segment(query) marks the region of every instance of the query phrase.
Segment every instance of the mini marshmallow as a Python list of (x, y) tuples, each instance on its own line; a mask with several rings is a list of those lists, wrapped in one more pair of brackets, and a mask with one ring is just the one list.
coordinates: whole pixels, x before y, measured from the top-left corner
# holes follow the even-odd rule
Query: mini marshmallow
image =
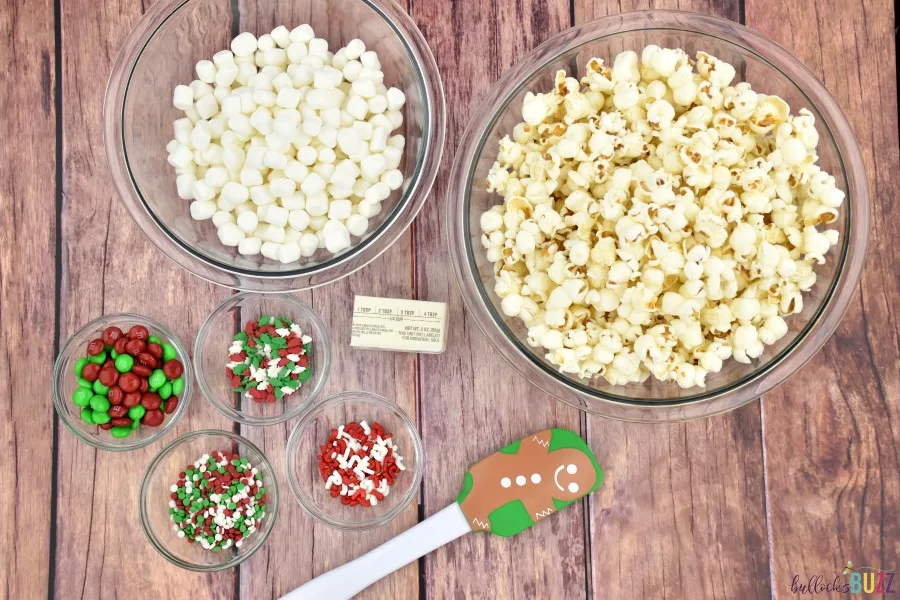
[(346, 57), (351, 60), (357, 59), (366, 51), (366, 47), (363, 41), (359, 39), (353, 39), (348, 43), (344, 49)]
[(183, 85), (177, 85), (174, 90), (173, 99), (173, 103), (174, 107), (180, 110), (185, 110), (193, 106), (194, 98), (194, 92), (189, 86)]
[(302, 256), (300, 245), (295, 242), (282, 244), (278, 251), (278, 259), (280, 262), (285, 264), (295, 262)]
[(260, 238), (254, 237), (246, 237), (238, 243), (238, 252), (242, 255), (247, 256), (251, 256), (259, 254), (261, 249), (262, 241)]
[(206, 201), (193, 201), (190, 205), (190, 213), (192, 218), (199, 221), (211, 219), (216, 212), (217, 208), (214, 202), (208, 200)]
[(352, 209), (352, 201), (344, 199), (342, 200), (334, 200), (330, 203), (328, 213), (327, 212), (329, 219), (345, 220), (350, 216)]
[(329, 204), (327, 196), (323, 190), (315, 194), (307, 194), (305, 211), (312, 217), (320, 216), (324, 215), (328, 212)]
[(235, 223), (227, 222), (219, 225), (217, 231), (220, 242), (224, 245), (230, 247), (236, 247), (247, 236)]
[(317, 235), (310, 233), (304, 233), (299, 240), (299, 245), (302, 257), (310, 257), (314, 255), (319, 246), (319, 241)]
[(368, 219), (361, 214), (351, 214), (346, 220), (346, 225), (349, 232), (355, 236), (360, 237), (368, 230)]
[(387, 162), (384, 155), (380, 154), (374, 154), (367, 156), (360, 161), (361, 176), (368, 181), (376, 182), (387, 167)]
[(309, 214), (304, 210), (291, 210), (289, 214), (289, 218), (288, 222), (291, 228), (301, 232), (309, 226), (310, 218)]
[(406, 98), (404, 92), (396, 88), (393, 87), (387, 90), (386, 101), (388, 110), (393, 111), (398, 111), (405, 104)]
[(231, 49), (235, 56), (248, 56), (253, 54), (257, 50), (258, 46), (257, 40), (253, 34), (248, 32), (242, 33), (232, 40)]
[(246, 211), (237, 216), (236, 222), (237, 226), (243, 231), (247, 233), (252, 233), (258, 225), (259, 221), (257, 214), (253, 211)]

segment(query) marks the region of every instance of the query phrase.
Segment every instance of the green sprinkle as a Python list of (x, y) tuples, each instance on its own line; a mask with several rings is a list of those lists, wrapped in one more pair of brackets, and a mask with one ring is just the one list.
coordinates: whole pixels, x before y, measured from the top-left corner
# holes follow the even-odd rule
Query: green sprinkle
[(282, 400), (284, 395), (279, 385), (279, 387), (275, 389), (274, 394), (274, 395), (278, 400)]
[(310, 379), (311, 375), (312, 374), (310, 369), (306, 368), (303, 372), (302, 370), (298, 375), (298, 377), (297, 381), (301, 382), (305, 382)]
[(249, 365), (245, 363), (241, 363), (243, 364), (239, 364), (232, 368), (232, 372), (237, 375), (241, 374), (249, 368)]
[(272, 317), (268, 316), (264, 316), (259, 319), (258, 324), (262, 327), (268, 325), (272, 319)]
[(234, 339), (238, 341), (245, 342), (247, 341), (248, 337), (248, 335), (244, 332), (240, 332), (234, 336)]

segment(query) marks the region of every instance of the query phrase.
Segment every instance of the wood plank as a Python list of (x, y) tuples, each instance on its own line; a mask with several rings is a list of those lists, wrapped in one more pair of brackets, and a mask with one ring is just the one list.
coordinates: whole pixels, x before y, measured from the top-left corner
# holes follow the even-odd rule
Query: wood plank
[[(190, 347), (203, 318), (230, 292), (205, 282), (174, 265), (142, 235), (120, 202), (109, 178), (102, 142), (101, 111), (103, 88), (118, 49), (144, 10), (140, 2), (66, 0), (62, 2), (63, 74), (63, 151), (64, 202), (62, 216), (63, 245), (62, 340), (87, 321), (105, 313), (131, 311), (151, 316), (170, 327)], [(97, 451), (80, 442), (60, 425), (57, 477), (58, 484), (55, 595), (62, 598), (152, 597), (167, 598), (183, 597), (187, 593), (200, 598), (218, 598), (234, 596), (235, 571), (199, 575), (175, 567), (155, 552), (140, 531), (136, 499), (144, 469), (158, 451), (178, 435), (202, 428), (231, 429), (231, 422), (219, 415), (197, 390), (186, 417), (165, 438), (143, 449), (121, 454)], [(226, 13), (193, 12), (198, 28), (207, 23), (225, 35), (230, 31)], [(161, 107), (168, 107), (172, 87), (168, 81), (159, 81)], [(179, 71), (170, 76), (189, 77), (192, 65), (179, 61)], [(170, 134), (164, 122), (160, 120), (160, 153)], [(138, 568), (123, 568), (123, 557)]]
[[(283, 424), (267, 427), (242, 427), (242, 433), (261, 446), (275, 468), (282, 491), (282, 502), (276, 527), (264, 547), (240, 568), (240, 598), (276, 597), (293, 589), (322, 573), (345, 563), (405, 530), (417, 522), (418, 499), (388, 525), (369, 532), (342, 532), (318, 523), (303, 510), (290, 493), (284, 469), (286, 441), (295, 423), (296, 419)], [(339, 282), (298, 295), (319, 313), (329, 330), (333, 351), (330, 377), (323, 394), (327, 395), (346, 390), (371, 391), (393, 400), (412, 418), (416, 420), (416, 362), (415, 355), (350, 349), (349, 343), (354, 294), (401, 298), (413, 298), (412, 243), (408, 232), (398, 240), (383, 256), (355, 274)], [(348, 41), (357, 35), (356, 31), (343, 32), (341, 21), (336, 16), (312, 11), (308, 0), (288, 0), (265, 3), (265, 10), (254, 0), (239, 0), (240, 28), (260, 34), (282, 24), (290, 28), (309, 22), (319, 35), (326, 36), (330, 42)], [(363, 592), (358, 598), (416, 598), (419, 593), (418, 565), (413, 563)], [(363, 32), (363, 39), (371, 39)]]
[[(657, 426), (613, 422), (599, 418), (589, 418), (588, 427), (592, 444), (600, 453), (599, 459), (606, 469), (606, 484), (590, 499), (591, 589), (592, 597), (717, 598), (763, 598), (768, 596), (768, 561), (759, 404), (755, 402), (739, 410), (704, 421)], [(739, 20), (739, 1), (628, 1), (614, 4), (575, 0), (575, 19), (579, 23), (621, 10), (670, 9), (693, 10)]]
[[(3, 391), (2, 409), (5, 417), (0, 425), (0, 447), (4, 450), (0, 465), (0, 477), (7, 483), (0, 492), (0, 519), (4, 523), (0, 537), (3, 553), (0, 562), (0, 598), (38, 598), (47, 593), (50, 571), (51, 497), (53, 440), (54, 414), (48, 394), (54, 351), (51, 337), (56, 321), (54, 302), (56, 288), (54, 263), (56, 186), (54, 174), (56, 142), (54, 8), (49, 0), (6, 2), (0, 16), (0, 58), (6, 66), (0, 74), (0, 102), (5, 116), (0, 121), (0, 138), (5, 146), (0, 161), (0, 203), (4, 207), (0, 221), (4, 233), (0, 251), (0, 353), (5, 358), (0, 365), (0, 387)], [(40, 344), (29, 343), (37, 333), (46, 340)], [(35, 410), (34, 402), (40, 403), (40, 410)]]
[(900, 439), (900, 352), (897, 347), (900, 324), (894, 303), (900, 290), (897, 266), (900, 256), (896, 241), (900, 231), (895, 212), (900, 183), (898, 160), (898, 116), (893, 4), (884, 0), (872, 2), (803, 1), (783, 6), (757, 0), (746, 1), (747, 24), (795, 52), (824, 83), (848, 117), (859, 141), (869, 176), (873, 218), (868, 257), (859, 291), (831, 342), (801, 372), (763, 401), (763, 425), (773, 570), (772, 587), (777, 597), (792, 597), (791, 583), (795, 574), (801, 582), (816, 574), (830, 581), (848, 562), (877, 568), (894, 566), (900, 553)]
[[(525, 52), (569, 25), (569, 9), (567, 1), (506, 0), (501, 2), (449, 1), (413, 2), (412, 13), (433, 51), (443, 78), (448, 108), (448, 132), (443, 169), (415, 227), (418, 298), (450, 303), (450, 337), (446, 353), (436, 356), (420, 355), (420, 392), (423, 438), (427, 448), (427, 467), (424, 484), (425, 517), (436, 512), (455, 500), (468, 466), (507, 443), (552, 425), (580, 430), (580, 413), (534, 389), (498, 356), (464, 311), (445, 248), (445, 195), (452, 158), (467, 119), (491, 84)], [(509, 540), (490, 535), (468, 535), (424, 557), (427, 598), (577, 598), (585, 595), (584, 511), (578, 503), (545, 523)]]

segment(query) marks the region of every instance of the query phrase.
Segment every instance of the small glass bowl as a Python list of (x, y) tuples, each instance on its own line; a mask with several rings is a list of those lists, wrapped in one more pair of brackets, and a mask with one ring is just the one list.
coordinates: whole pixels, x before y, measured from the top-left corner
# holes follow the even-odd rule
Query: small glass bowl
[[(292, 431), (286, 450), (286, 469), (291, 491), (302, 507), (315, 519), (336, 529), (361, 531), (379, 527), (389, 522), (403, 511), (418, 492), (422, 480), (424, 464), (424, 451), (415, 423), (394, 403), (376, 394), (360, 391), (349, 391), (330, 396), (310, 407)], [(323, 481), (319, 469), (320, 446), (326, 442), (332, 429), (353, 421), (360, 422), (364, 420), (370, 425), (377, 422), (392, 434), (405, 468), (384, 500), (375, 506), (365, 507), (341, 505), (339, 498), (332, 498)]]
[[(82, 441), (96, 448), (112, 451), (127, 451), (145, 447), (166, 434), (186, 414), (193, 391), (193, 375), (192, 366), (187, 349), (173, 333), (157, 322), (145, 316), (128, 313), (122, 313), (103, 316), (88, 323), (72, 335), (63, 347), (55, 362), (52, 381), (52, 390), (55, 409), (66, 427)], [(92, 340), (98, 338), (108, 326), (117, 326), (126, 331), (134, 325), (144, 325), (152, 335), (172, 343), (184, 368), (183, 378), (185, 385), (174, 413), (165, 415), (163, 423), (158, 427), (139, 426), (130, 436), (120, 439), (112, 437), (110, 433), (82, 420), (79, 407), (72, 401), (71, 395), (78, 386), (74, 368), (77, 361), (87, 355), (86, 346)]]
[[(221, 430), (201, 430), (181, 436), (164, 447), (154, 458), (145, 472), (139, 494), (139, 511), (141, 524), (145, 534), (155, 549), (172, 564), (188, 570), (203, 572), (218, 571), (234, 567), (253, 555), (266, 541), (276, 521), (278, 506), (278, 491), (275, 473), (270, 463), (259, 448), (242, 436)], [(192, 544), (177, 536), (169, 515), (170, 486), (177, 481), (178, 475), (184, 468), (212, 450), (227, 451), (247, 458), (251, 465), (259, 470), (266, 495), (266, 512), (264, 518), (258, 522), (257, 530), (247, 538), (240, 548), (231, 548), (218, 552), (203, 549), (199, 544)]]
[[(270, 425), (280, 423), (296, 416), (317, 397), (324, 387), (330, 369), (331, 347), (327, 329), (320, 318), (309, 305), (289, 295), (243, 292), (232, 296), (218, 306), (202, 324), (195, 342), (194, 353), (198, 382), (203, 395), (222, 413), (230, 419), (248, 425)], [(298, 324), (304, 332), (312, 337), (312, 353), (310, 359), (311, 377), (293, 393), (274, 403), (255, 402), (235, 392), (225, 373), (225, 369), (234, 335), (242, 330), (248, 320), (256, 320), (265, 315), (285, 317)]]

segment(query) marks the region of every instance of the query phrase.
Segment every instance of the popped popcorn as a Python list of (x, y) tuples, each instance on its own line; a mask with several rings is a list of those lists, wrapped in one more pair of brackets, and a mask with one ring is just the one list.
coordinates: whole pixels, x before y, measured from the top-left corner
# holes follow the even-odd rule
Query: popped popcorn
[(639, 55), (629, 50), (618, 55), (609, 67), (601, 58), (591, 58), (580, 81), (559, 70), (552, 90), (523, 96), (522, 121), (500, 141), (497, 158), (487, 178), (488, 190), (502, 195), (504, 202), (481, 214), (482, 243), (495, 274), (494, 288), (505, 315), (525, 322), (528, 344), (544, 349), (544, 357), (562, 372), (589, 379), (600, 375), (613, 385), (644, 381), (651, 376), (686, 388), (705, 385), (708, 374), (719, 372), (728, 358), (748, 364), (789, 332), (785, 316), (802, 311), (803, 296), (816, 282), (815, 268), (838, 241), (838, 231), (820, 229), (836, 221), (844, 196), (833, 177), (816, 165), (818, 137), (813, 114), (805, 108), (793, 115), (784, 99), (755, 92), (747, 82), (734, 83), (735, 67), (701, 51), (693, 59), (683, 51), (650, 45)]

